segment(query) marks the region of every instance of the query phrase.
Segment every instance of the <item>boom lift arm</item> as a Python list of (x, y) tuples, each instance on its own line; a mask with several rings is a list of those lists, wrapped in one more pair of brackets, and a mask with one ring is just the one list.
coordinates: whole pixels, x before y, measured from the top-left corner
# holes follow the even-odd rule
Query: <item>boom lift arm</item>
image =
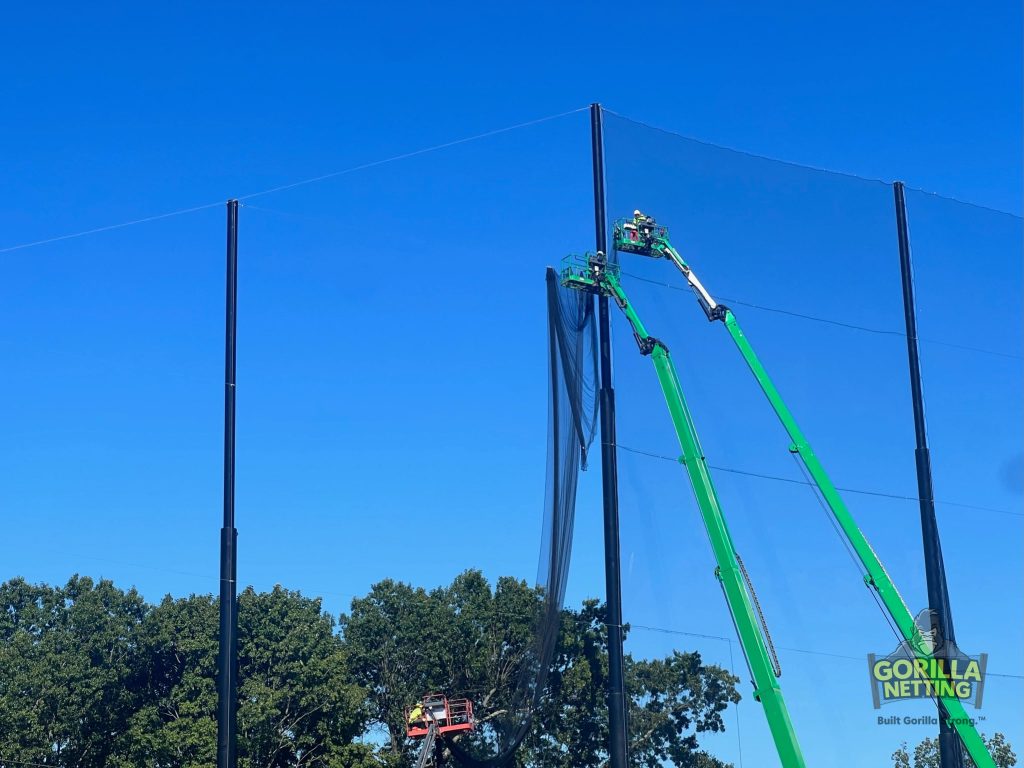
[[(657, 224), (653, 218), (636, 211), (632, 220), (619, 220), (614, 226), (614, 243), (617, 250), (671, 261), (687, 280), (709, 320), (722, 322), (786, 431), (791, 441), (790, 451), (799, 457), (857, 556), (866, 573), (865, 583), (877, 592), (883, 605), (907, 643), (921, 659), (930, 660), (933, 656), (920, 646), (913, 617), (883, 565), (854, 519), (753, 349), (730, 309), (714, 300), (697, 278), (688, 264), (669, 241), (667, 229)], [(979, 768), (995, 768), (994, 762), (960, 699), (951, 697), (939, 697), (950, 721), (971, 757)]]
[(754, 695), (763, 705), (772, 735), (783, 766), (787, 768), (803, 768), (805, 764), (777, 678), (779, 672), (774, 654), (762, 633), (763, 619), (741, 561), (734, 547), (676, 371), (666, 346), (648, 333), (622, 288), (615, 265), (608, 264), (601, 253), (588, 257), (586, 264), (570, 264), (562, 273), (562, 283), (569, 288), (611, 296), (628, 319), (642, 354), (651, 355), (683, 453), (681, 459), (687, 471), (712, 547), (717, 566), (715, 573), (721, 585), (753, 679)]
[(419, 756), (416, 763), (415, 768), (427, 768), (437, 762), (436, 748), (437, 740), (437, 728), (435, 723), (431, 721), (428, 726), (427, 735), (424, 737)]

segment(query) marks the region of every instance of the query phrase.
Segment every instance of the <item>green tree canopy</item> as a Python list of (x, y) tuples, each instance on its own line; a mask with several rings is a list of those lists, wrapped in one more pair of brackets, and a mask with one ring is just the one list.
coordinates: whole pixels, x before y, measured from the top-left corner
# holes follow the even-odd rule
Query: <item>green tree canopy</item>
[(108, 581), (95, 582), (87, 577), (73, 576), (64, 587), (54, 588), (44, 585), (30, 585), (18, 578), (0, 586), (0, 676), (0, 727), (5, 758), (48, 765), (106, 766), (116, 761), (117, 746), (124, 741), (132, 714), (138, 707), (141, 699), (135, 684), (141, 672), (136, 640), (148, 607), (134, 590), (123, 592)]
[[(134, 590), (123, 592), (109, 582), (74, 576), (63, 588), (28, 584), (18, 578), (0, 586), (0, 765), (5, 761), (78, 768), (178, 767), (212, 768), (216, 760), (216, 679), (218, 604), (212, 596), (167, 597), (158, 606), (148, 606)], [(277, 587), (270, 593), (243, 592), (239, 599), (240, 654), (239, 761), (244, 768), (298, 766), (353, 768), (376, 765), (371, 748), (359, 742), (366, 720), (363, 690), (351, 682), (340, 637), (335, 633), (332, 619), (321, 611), (320, 602)]]
[[(925, 738), (914, 748), (913, 757), (909, 752), (905, 741), (892, 756), (894, 768), (940, 768), (940, 757), (938, 740), (933, 738)], [(997, 768), (1012, 768), (1017, 765), (1017, 757), (1003, 734), (997, 732), (990, 738), (982, 734), (983, 739), (994, 761)], [(970, 757), (965, 755), (965, 768), (976, 768), (974, 762)]]
[[(469, 571), (456, 578), (452, 585), (429, 592), (389, 580), (374, 585), (367, 597), (353, 601), (351, 612), (340, 620), (353, 676), (369, 692), (373, 720), (386, 735), (387, 750), (397, 765), (408, 765), (415, 746), (405, 738), (405, 708), (429, 691), (473, 698), (481, 729), (465, 738), (468, 751), (486, 756), (500, 736), (491, 725), (514, 703), (524, 664), (530, 652), (543, 595), (521, 581), (500, 578), (493, 590), (479, 572)], [(519, 765), (552, 768), (596, 768), (606, 761), (607, 713), (604, 690), (607, 676), (607, 637), (603, 607), (596, 601), (586, 601), (579, 611), (564, 610), (556, 659), (530, 735), (517, 757)], [(631, 759), (635, 766), (662, 766), (667, 759), (679, 766), (716, 766), (721, 764), (699, 750), (697, 733), (723, 730), (722, 711), (740, 699), (734, 685), (739, 681), (722, 668), (703, 664), (699, 654), (676, 653), (664, 660), (626, 660), (626, 670), (632, 710)]]
[[(376, 585), (336, 625), (317, 600), (280, 587), (262, 593), (246, 588), (239, 597), (239, 755), (242, 768), (407, 768), (415, 758), (416, 745), (405, 737), (405, 708), (430, 691), (473, 700), (481, 728), (460, 738), (469, 753), (492, 753), (496, 741), (523, 716), (522, 680), (536, 679), (531, 662), (543, 594), (523, 581), (503, 577), (492, 586), (478, 571), (466, 571), (449, 585), (428, 591), (388, 579)], [(17, 578), (0, 585), (0, 765), (31, 764), (64, 768), (213, 768), (216, 760), (216, 689), (218, 602), (211, 594), (166, 599), (148, 605), (135, 590), (123, 591), (107, 581), (74, 576), (64, 586), (34, 585)], [(605, 763), (607, 648), (604, 608), (596, 601), (587, 601), (577, 610), (563, 610), (556, 656), (529, 733), (515, 760), (523, 768), (597, 768)], [(713, 767), (723, 765), (699, 749), (698, 734), (723, 729), (722, 711), (738, 698), (733, 677), (720, 668), (704, 664), (698, 654), (680, 652), (663, 659), (627, 660), (626, 671), (631, 703), (632, 761), (639, 768), (666, 765)]]

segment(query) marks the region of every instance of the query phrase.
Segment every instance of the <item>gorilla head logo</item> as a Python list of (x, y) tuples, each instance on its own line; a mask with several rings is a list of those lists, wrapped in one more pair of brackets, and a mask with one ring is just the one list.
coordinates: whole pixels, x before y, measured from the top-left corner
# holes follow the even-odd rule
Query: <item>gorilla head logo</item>
[(915, 619), (915, 630), (912, 642), (915, 651), (931, 655), (939, 655), (944, 650), (945, 640), (937, 611), (927, 608), (919, 612)]

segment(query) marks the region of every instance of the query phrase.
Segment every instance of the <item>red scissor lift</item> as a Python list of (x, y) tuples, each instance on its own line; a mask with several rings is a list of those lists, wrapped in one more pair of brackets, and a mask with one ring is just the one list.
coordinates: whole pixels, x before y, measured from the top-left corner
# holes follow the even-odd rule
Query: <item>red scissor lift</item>
[(432, 725), (437, 735), (469, 731), (474, 728), (473, 706), (471, 700), (464, 698), (450, 699), (440, 694), (429, 694), (413, 707), (407, 707), (405, 711), (407, 734), (410, 738), (420, 738), (428, 736)]

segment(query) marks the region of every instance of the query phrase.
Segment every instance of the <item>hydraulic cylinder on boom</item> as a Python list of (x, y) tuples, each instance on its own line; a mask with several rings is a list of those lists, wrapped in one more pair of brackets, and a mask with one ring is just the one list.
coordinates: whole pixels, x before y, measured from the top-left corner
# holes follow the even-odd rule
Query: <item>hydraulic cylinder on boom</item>
[(619, 280), (618, 268), (599, 253), (587, 257), (584, 261), (571, 261), (562, 273), (561, 281), (566, 287), (607, 296), (613, 299), (629, 321), (641, 353), (653, 361), (682, 451), (681, 461), (687, 471), (712, 548), (716, 562), (715, 574), (721, 585), (753, 680), (755, 698), (762, 703), (778, 753), (785, 768), (802, 768), (805, 764), (778, 681), (781, 672), (755, 595), (742, 561), (736, 551), (668, 348), (659, 340), (648, 333), (625, 293)]
[[(689, 265), (672, 245), (666, 228), (638, 210), (632, 218), (616, 221), (614, 228), (614, 245), (617, 251), (668, 260), (682, 273), (710, 322), (722, 322), (791, 440), (790, 451), (799, 458), (865, 571), (864, 582), (874, 590), (906, 643), (920, 659), (929, 662), (934, 659), (928, 647), (923, 644), (913, 616), (883, 565), (854, 519), (753, 349), (731, 310), (714, 299), (701, 283)], [(939, 700), (950, 723), (978, 768), (995, 768), (994, 762), (960, 698), (940, 696)], [(929, 668), (937, 669), (940, 676), (942, 666), (931, 664)]]

